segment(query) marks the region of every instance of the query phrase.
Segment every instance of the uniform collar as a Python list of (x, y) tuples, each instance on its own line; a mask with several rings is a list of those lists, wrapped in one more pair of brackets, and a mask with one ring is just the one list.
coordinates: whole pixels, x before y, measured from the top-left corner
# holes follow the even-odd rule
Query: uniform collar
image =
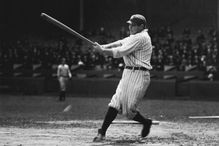
[(143, 30), (135, 34), (129, 35), (132, 36), (146, 32), (148, 32), (148, 29), (143, 29)]

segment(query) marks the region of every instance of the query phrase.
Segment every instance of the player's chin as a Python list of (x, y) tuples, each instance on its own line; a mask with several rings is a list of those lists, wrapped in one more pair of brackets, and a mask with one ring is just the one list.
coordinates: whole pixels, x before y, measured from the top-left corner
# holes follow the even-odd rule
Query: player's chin
[(134, 35), (135, 33), (136, 32), (130, 31), (130, 35)]

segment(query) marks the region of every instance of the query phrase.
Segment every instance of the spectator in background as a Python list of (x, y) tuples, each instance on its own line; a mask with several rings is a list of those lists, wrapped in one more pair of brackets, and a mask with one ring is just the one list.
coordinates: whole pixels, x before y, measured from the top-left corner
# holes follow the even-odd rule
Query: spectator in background
[(191, 32), (190, 28), (186, 27), (187, 28), (184, 28), (183, 32), (183, 36), (188, 37), (190, 36)]
[[(70, 43), (65, 37), (61, 36), (57, 38), (52, 38), (55, 40), (45, 40), (41, 38), (34, 39), (26, 38), (12, 41), (2, 41), (0, 50), (1, 56), (1, 64), (6, 67), (9, 61), (11, 65), (15, 63), (23, 64), (27, 55), (30, 61), (31, 62), (36, 63), (42, 63), (45, 72), (49, 77), (48, 69), (54, 64), (58, 64), (60, 56), (65, 56), (69, 64), (77, 65), (81, 61), (83, 62), (86, 69), (94, 69), (96, 65), (103, 66), (104, 70), (108, 65), (108, 69), (116, 69), (121, 68), (118, 66), (124, 62), (116, 58), (108, 59), (104, 56), (100, 56), (89, 50), (86, 45), (79, 39), (72, 40)], [(173, 55), (174, 64), (179, 71), (184, 61), (183, 57), (184, 55), (186, 59), (190, 58), (191, 65), (197, 65), (199, 70), (206, 71), (206, 67), (211, 65), (215, 66), (218, 52), (217, 45), (217, 31), (212, 27), (205, 31), (200, 29), (199, 31), (192, 33), (191, 29), (187, 27), (183, 30), (181, 34), (176, 35), (173, 31), (170, 26), (165, 27), (163, 26), (159, 28), (151, 29), (149, 32), (152, 37), (152, 42), (155, 46), (155, 47), (152, 59), (152, 65), (154, 66), (154, 70), (162, 70), (164, 63), (168, 63), (169, 60), (168, 55)], [(114, 38), (106, 34), (106, 32), (110, 32), (103, 27), (99, 28), (97, 34), (89, 33), (89, 37), (93, 37), (94, 40), (100, 42), (112, 42)], [(125, 27), (121, 27), (118, 31), (120, 31), (117, 37), (122, 38), (129, 35), (127, 29)], [(10, 69), (3, 69), (7, 72), (13, 71), (8, 67)], [(71, 46), (68, 44), (71, 43)]]
[(214, 74), (215, 74), (217, 70), (215, 66), (208, 66), (206, 71), (207, 75), (207, 79), (210, 81), (213, 81), (214, 79)]
[(203, 30), (198, 30), (198, 33), (196, 38), (196, 42), (199, 44), (203, 43), (205, 41), (205, 37), (202, 31)]
[(130, 35), (128, 29), (127, 31), (126, 27), (122, 26), (120, 30), (119, 37), (121, 39), (122, 39)]
[(188, 62), (185, 55), (183, 54), (181, 58), (181, 62), (179, 66), (179, 70), (181, 71), (185, 71), (186, 65), (187, 67)]
[(98, 34), (99, 34), (99, 42), (104, 43), (104, 44), (107, 43), (107, 38), (108, 36), (106, 32), (104, 27), (100, 27)]

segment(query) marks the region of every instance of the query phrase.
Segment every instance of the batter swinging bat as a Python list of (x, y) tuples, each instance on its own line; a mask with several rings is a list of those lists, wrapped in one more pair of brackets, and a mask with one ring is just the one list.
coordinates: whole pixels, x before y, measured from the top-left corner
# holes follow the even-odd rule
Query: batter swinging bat
[(81, 39), (92, 45), (94, 45), (94, 42), (93, 42), (87, 38), (83, 36), (69, 27), (59, 21), (44, 13), (41, 13), (41, 17), (55, 25), (64, 30), (70, 33), (71, 34), (72, 34)]

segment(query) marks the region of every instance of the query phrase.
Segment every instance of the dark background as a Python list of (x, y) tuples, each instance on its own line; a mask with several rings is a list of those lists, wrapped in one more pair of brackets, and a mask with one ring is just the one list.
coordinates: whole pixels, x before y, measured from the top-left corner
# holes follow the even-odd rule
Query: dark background
[[(84, 30), (88, 30), (95, 29), (101, 26), (111, 30), (118, 30), (120, 26), (125, 25), (125, 21), (134, 13), (140, 13), (146, 16), (150, 27), (155, 27), (163, 25), (169, 25), (175, 29), (175, 31), (181, 31), (182, 28), (188, 26), (195, 29), (202, 27), (217, 27), (217, 0), (170, 0), (166, 1), (162, 0), (91, 0), (83, 0), (84, 24)], [(21, 0), (17, 1), (13, 0), (2, 0), (0, 3), (0, 20), (1, 38), (9, 38), (25, 34), (38, 35), (45, 35), (48, 33), (59, 31), (59, 29), (57, 29), (40, 18), (41, 11), (42, 12), (46, 13), (57, 19), (76, 30), (80, 30), (80, 0), (63, 0), (65, 1), (57, 0)]]
[[(29, 55), (27, 50), (32, 51), (31, 47), (35, 46), (39, 47), (38, 50), (44, 50), (41, 48), (47, 48), (44, 46), (54, 46), (67, 35), (66, 39), (69, 38), (73, 38), (72, 40), (68, 39), (70, 47), (68, 47), (70, 53), (76, 47), (73, 44), (78, 41), (74, 37), (57, 27), (49, 23), (41, 18), (40, 15), (43, 12), (53, 17), (86, 36), (89, 37), (86, 33), (90, 33), (92, 37), (91, 40), (101, 43), (96, 36), (98, 36), (98, 31), (102, 27), (104, 27), (110, 42), (111, 41), (118, 38), (120, 31), (123, 26), (127, 28), (126, 22), (132, 14), (138, 13), (143, 14), (146, 18), (148, 23), (149, 31), (163, 27), (170, 26), (174, 33), (174, 43), (183, 39), (182, 31), (188, 27), (191, 29), (191, 38), (194, 43), (196, 40), (198, 35), (198, 29), (205, 33), (206, 38), (210, 39), (208, 34), (210, 30), (218, 30), (218, 13), (219, 15), (218, 6), (218, 0), (170, 0), (166, 1), (162, 0), (63, 0), (65, 1), (57, 0), (21, 0), (17, 1), (13, 0), (2, 0), (0, 3), (0, 44), (2, 51), (8, 53), (12, 50), (18, 50)], [(154, 45), (158, 48), (161, 43), (156, 40), (156, 35), (160, 33), (160, 30), (151, 32)], [(50, 57), (42, 57), (42, 54), (46, 54), (47, 51), (42, 51), (38, 58), (48, 59)], [(26, 46), (18, 46), (19, 40), (23, 41)], [(57, 56), (54, 55), (53, 58), (58, 58), (61, 53), (57, 51)], [(54, 49), (50, 49), (50, 55), (55, 52)], [(22, 60), (24, 55), (18, 55)], [(60, 49), (63, 54), (67, 51)], [(15, 60), (12, 56), (10, 62)], [(84, 23), (80, 23), (82, 19)], [(79, 50), (83, 50), (82, 46)], [(215, 38), (217, 42), (219, 40)], [(82, 56), (86, 56), (83, 53)]]

